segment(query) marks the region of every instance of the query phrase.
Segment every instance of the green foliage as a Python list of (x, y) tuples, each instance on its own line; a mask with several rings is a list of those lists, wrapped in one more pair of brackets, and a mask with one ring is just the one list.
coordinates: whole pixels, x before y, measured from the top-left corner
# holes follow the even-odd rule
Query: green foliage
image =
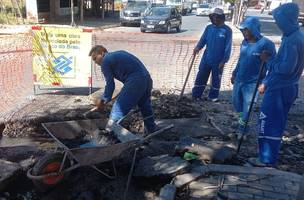
[[(22, 23), (22, 20), (18, 14), (17, 5), (13, 5), (12, 1), (10, 0), (3, 0), (1, 1), (0, 2), (0, 24), (18, 24)], [(17, 0), (19, 4), (21, 13), (23, 18), (25, 18), (25, 0)]]
[(224, 0), (227, 4), (227, 2), (231, 3), (235, 3), (237, 1), (235, 0)]

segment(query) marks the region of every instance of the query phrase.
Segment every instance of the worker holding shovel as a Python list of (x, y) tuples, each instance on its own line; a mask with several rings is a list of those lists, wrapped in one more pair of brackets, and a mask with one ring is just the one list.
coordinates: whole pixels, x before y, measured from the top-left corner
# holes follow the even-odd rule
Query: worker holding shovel
[(106, 84), (103, 95), (98, 99), (95, 100), (94, 104), (101, 110), (107, 103), (112, 100), (112, 96), (115, 88), (114, 78), (118, 80), (124, 84), (112, 108), (109, 121), (112, 123), (118, 121), (128, 114), (133, 107), (138, 106), (143, 116), (145, 127), (148, 133), (156, 132), (156, 127), (151, 102), (152, 80), (149, 73), (142, 62), (135, 56), (125, 51), (108, 52), (106, 48), (101, 45), (96, 45), (90, 51), (89, 55), (95, 63), (101, 66), (101, 70), (104, 76)]
[(266, 73), (266, 68), (264, 68), (267, 63), (265, 64), (262, 56), (266, 56), (272, 58), (274, 57), (276, 52), (274, 43), (260, 34), (260, 23), (258, 17), (249, 17), (243, 21), (239, 27), (243, 34), (244, 38), (241, 45), (240, 50), (240, 54), (238, 62), (233, 72), (232, 76), (231, 81), (233, 85), (232, 100), (234, 108), (240, 115), (238, 122), (238, 127), (237, 136), (240, 140), (242, 136), (246, 138), (249, 128), (248, 123), (253, 102), (256, 102), (258, 96), (254, 96), (257, 92), (257, 88), (260, 80), (264, 78)]
[(232, 32), (230, 28), (225, 24), (225, 15), (222, 9), (216, 7), (209, 16), (212, 24), (208, 25), (205, 30), (198, 43), (193, 51), (194, 56), (203, 48), (206, 46), (203, 56), (199, 66), (199, 70), (196, 77), (195, 84), (192, 90), (192, 97), (195, 99), (200, 99), (203, 93), (207, 83), (210, 73), (212, 73), (212, 81), (211, 88), (209, 92), (209, 99), (214, 102), (218, 100), (219, 93), (221, 82), (221, 77), (225, 64), (229, 59), (231, 51), (232, 39)]
[(299, 80), (302, 75), (304, 67), (304, 33), (300, 30), (299, 25), (297, 20), (299, 15), (299, 8), (297, 4), (292, 3), (288, 3), (276, 8), (273, 12), (273, 16), (277, 25), (283, 34), (281, 45), (275, 58), (269, 61), (268, 69), (269, 71), (259, 88), (259, 92), (264, 95), (261, 107), (259, 122), (259, 135), (258, 139), (259, 149), (259, 158), (254, 158), (250, 159), (250, 162), (257, 166), (275, 165), (277, 161), (281, 142), (285, 127), (287, 122), (287, 118), (289, 110), (298, 96)]

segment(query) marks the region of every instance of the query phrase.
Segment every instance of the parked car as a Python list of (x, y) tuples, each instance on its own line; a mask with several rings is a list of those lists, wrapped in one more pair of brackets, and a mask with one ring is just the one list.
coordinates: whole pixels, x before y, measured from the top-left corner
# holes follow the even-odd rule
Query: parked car
[(152, 7), (162, 7), (167, 6), (165, 4), (161, 3), (152, 3)]
[(192, 9), (195, 10), (199, 7), (199, 4), (197, 3), (193, 3), (192, 5)]
[(172, 7), (152, 7), (146, 15), (141, 21), (140, 28), (141, 32), (151, 31), (152, 32), (167, 32), (167, 33), (171, 32), (171, 29), (175, 28), (177, 32), (181, 31), (182, 20), (182, 16), (178, 12), (176, 8)]
[(142, 18), (148, 11), (152, 6), (150, 5), (152, 4), (147, 1), (128, 1), (124, 9), (121, 10), (120, 15), (120, 22), (122, 26), (126, 25), (127, 24), (133, 24), (140, 25), (140, 22)]
[(210, 4), (200, 4), (198, 8), (196, 10), (197, 14), (196, 12), (196, 16), (208, 16), (211, 12), (212, 8)]

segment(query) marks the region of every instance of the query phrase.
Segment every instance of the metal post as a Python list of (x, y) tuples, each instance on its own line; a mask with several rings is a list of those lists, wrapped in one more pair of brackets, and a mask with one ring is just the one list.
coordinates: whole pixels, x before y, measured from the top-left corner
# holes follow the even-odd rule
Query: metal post
[(74, 0), (71, 0), (71, 26), (75, 26), (76, 25), (74, 19)]
[(102, 0), (102, 19), (106, 18), (105, 17), (105, 0)]
[(83, 6), (84, 8), (84, 2), (83, 1), (85, 0), (80, 0), (80, 23), (83, 23), (84, 13), (83, 8), (84, 10)]
[(243, 8), (243, 0), (241, 0), (240, 3), (238, 11), (240, 12), (238, 12), (237, 25), (239, 25), (241, 21), (242, 12)]

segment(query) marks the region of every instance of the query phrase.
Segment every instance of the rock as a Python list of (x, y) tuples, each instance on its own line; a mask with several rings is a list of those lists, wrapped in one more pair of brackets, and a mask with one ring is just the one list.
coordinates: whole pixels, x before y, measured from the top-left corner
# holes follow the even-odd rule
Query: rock
[(74, 99), (74, 103), (81, 102), (83, 100), (79, 97), (77, 97)]
[(161, 175), (165, 176), (169, 176), (171, 177), (186, 169), (189, 165), (188, 161), (183, 160), (179, 157), (173, 157), (166, 155), (160, 155), (162, 156), (148, 157), (147, 157), (139, 161), (134, 173), (134, 176), (141, 177), (146, 177), (161, 176)]
[(5, 190), (6, 186), (16, 177), (14, 176), (21, 172), (22, 169), (18, 163), (16, 163), (0, 159), (0, 192)]
[(195, 180), (202, 176), (208, 172), (207, 168), (202, 166), (201, 166), (197, 165), (199, 166), (194, 166), (194, 168), (188, 173), (183, 174), (179, 175), (176, 176), (173, 183), (174, 183), (175, 187), (180, 188), (181, 188)]
[(165, 154), (172, 155), (175, 153), (175, 146), (179, 143), (176, 141), (172, 142), (170, 141), (152, 140), (147, 146), (143, 146), (141, 150), (143, 150), (142, 151), (138, 153), (142, 156), (156, 156)]
[(165, 186), (161, 188), (159, 196), (159, 200), (174, 200), (175, 198), (176, 189), (174, 185), (168, 184), (165, 185)]
[(153, 90), (151, 94), (153, 96), (151, 97), (159, 98), (162, 94), (160, 90)]
[(180, 142), (176, 147), (176, 151), (181, 152), (189, 151), (198, 154), (200, 159), (211, 161), (209, 162), (222, 163), (226, 161), (226, 160), (230, 160), (236, 153), (236, 148), (234, 144), (225, 142), (217, 141), (205, 141), (188, 137), (185, 137), (181, 138)]
[(44, 153), (38, 149), (38, 148), (34, 146), (29, 146), (25, 145), (23, 146), (19, 146), (1, 147), (0, 150), (0, 157), (3, 159), (13, 162), (20, 162), (30, 158), (33, 156), (40, 156)]
[(161, 119), (156, 121), (157, 124), (161, 126), (165, 126), (171, 124), (175, 125), (171, 131), (178, 134), (179, 137), (188, 136), (198, 138), (206, 136), (217, 136), (221, 137), (222, 136), (217, 129), (210, 126), (210, 124), (199, 118), (183, 118), (179, 119)]
[(296, 138), (297, 136), (297, 139), (303, 139), (304, 138), (304, 134), (302, 133), (298, 134), (297, 134)]

